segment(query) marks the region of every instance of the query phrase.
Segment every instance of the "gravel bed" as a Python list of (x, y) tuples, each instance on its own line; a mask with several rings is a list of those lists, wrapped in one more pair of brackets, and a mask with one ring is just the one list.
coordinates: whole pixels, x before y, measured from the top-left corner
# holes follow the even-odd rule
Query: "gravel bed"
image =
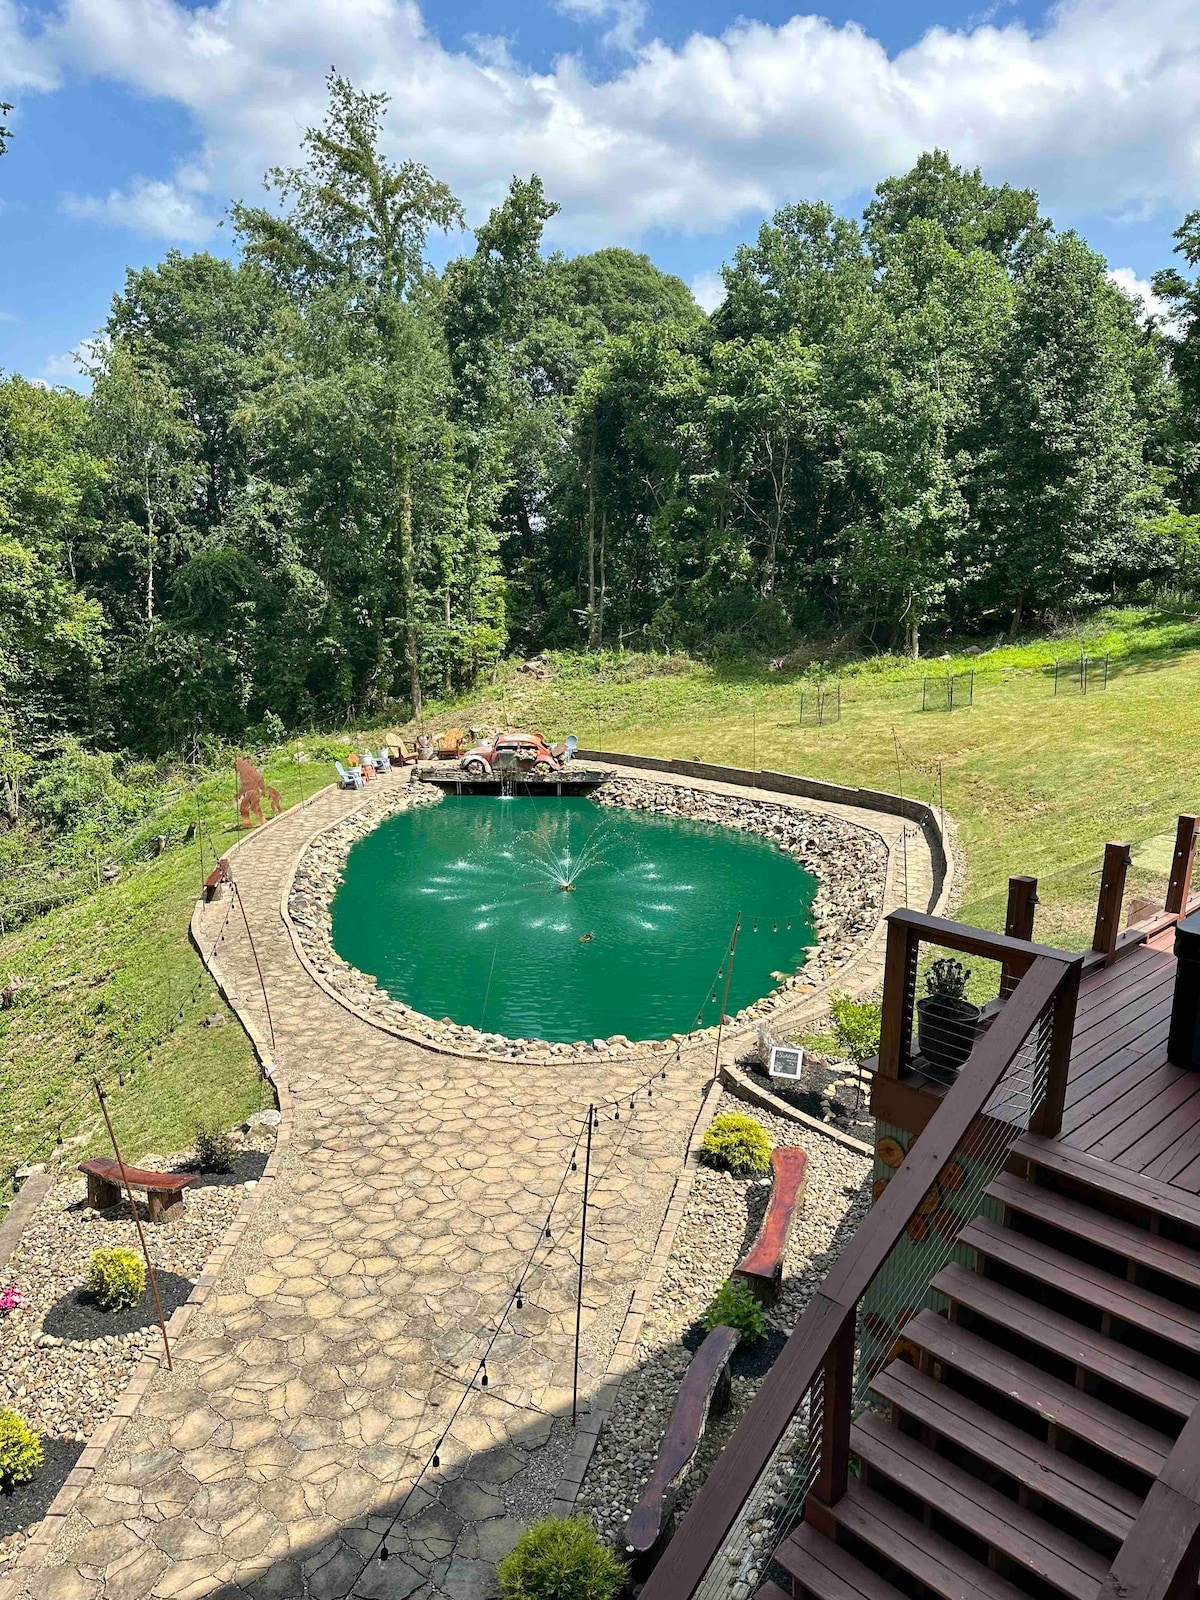
[[(12, 1407), (42, 1436), (45, 1461), (35, 1481), (10, 1495), (0, 1495), (0, 1575), (44, 1512), (94, 1430), (107, 1419), (144, 1353), (161, 1349), (161, 1337), (149, 1285), (137, 1306), (124, 1313), (104, 1315), (82, 1289), (93, 1250), (113, 1245), (141, 1250), (127, 1201), (102, 1213), (87, 1208), (85, 1178), (77, 1173), (54, 1185), (34, 1212), (12, 1257), (0, 1272), (0, 1285), (15, 1283), (24, 1296), (21, 1306), (0, 1316), (0, 1407)], [(225, 1175), (206, 1174), (188, 1191), (184, 1211), (166, 1224), (151, 1224), (142, 1197), (137, 1202), (167, 1315), (187, 1298), (209, 1257), (261, 1173), (276, 1136), (270, 1122), (256, 1121), (241, 1137), (233, 1172)], [(146, 1156), (137, 1164), (153, 1170), (185, 1170), (194, 1157), (187, 1151), (171, 1157)]]
[[(638, 1349), (640, 1367), (625, 1380), (596, 1448), (578, 1499), (604, 1537), (623, 1550), (623, 1526), (650, 1472), (694, 1347), (702, 1336), (698, 1319), (754, 1237), (769, 1198), (770, 1180), (735, 1178), (726, 1173), (699, 1168), (663, 1278), (644, 1323)], [(793, 1326), (870, 1205), (870, 1160), (808, 1128), (755, 1108), (727, 1093), (717, 1109), (753, 1115), (778, 1145), (802, 1145), (808, 1156), (806, 1196), (789, 1238), (781, 1295), (769, 1313), (771, 1335), (763, 1347), (736, 1352), (732, 1369), (732, 1403), (725, 1417), (712, 1421), (678, 1500), (678, 1513), (685, 1511)]]

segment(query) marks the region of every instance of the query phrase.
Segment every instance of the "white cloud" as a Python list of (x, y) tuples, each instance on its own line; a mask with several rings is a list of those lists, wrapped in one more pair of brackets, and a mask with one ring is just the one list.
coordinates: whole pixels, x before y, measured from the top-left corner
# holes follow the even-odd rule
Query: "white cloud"
[(1141, 301), (1145, 317), (1154, 319), (1162, 326), (1169, 328), (1173, 326), (1175, 320), (1171, 307), (1156, 295), (1148, 281), (1139, 277), (1132, 268), (1125, 267), (1109, 270), (1108, 277), (1113, 283), (1132, 299)]
[(692, 278), (690, 286), (693, 296), (705, 312), (710, 314), (724, 301), (726, 292), (723, 278), (719, 270), (706, 270), (698, 273)]
[[(30, 30), (13, 0), (0, 0), (0, 91), (47, 90), (57, 87), (58, 75), (52, 56), (44, 49), (40, 33)], [(9, 98), (6, 92), (0, 98)]]
[[(199, 7), (179, 0), (61, 0), (62, 9), (37, 48), (64, 70), (110, 78), (188, 109), (199, 135), (184, 172), (75, 205), (91, 215), (198, 240), (227, 198), (256, 191), (266, 165), (294, 160), (302, 128), (319, 119), (324, 104), (323, 74), (331, 61), (361, 86), (393, 93), (387, 136), (394, 151), (423, 160), (456, 188), (474, 219), (501, 196), (511, 172), (538, 171), (563, 209), (553, 227), (559, 244), (637, 243), (650, 228), (699, 233), (720, 229), (793, 198), (819, 195), (837, 200), (909, 165), (920, 151), (937, 143), (996, 180), (1035, 184), (1060, 222), (1093, 214), (1148, 215), (1193, 204), (1200, 177), (1200, 9), (1188, 0), (1061, 0), (1035, 35), (1016, 21), (953, 31), (936, 27), (894, 58), (854, 23), (837, 26), (816, 15), (796, 16), (778, 26), (741, 20), (718, 36), (697, 32), (677, 47), (645, 41), (621, 70), (590, 75), (578, 56), (563, 56), (544, 74), (526, 69), (495, 42), (474, 52), (446, 50), (428, 26), (415, 0), (217, 0)], [(616, 23), (633, 13), (615, 0), (563, 0), (575, 13)]]
[(137, 177), (125, 191), (113, 190), (103, 198), (66, 194), (60, 207), (66, 214), (79, 219), (100, 221), (109, 225), (123, 226), (141, 234), (198, 244), (211, 236), (216, 220), (205, 207), (177, 181), (169, 182)]
[(601, 41), (615, 49), (632, 52), (636, 46), (646, 22), (647, 9), (644, 0), (557, 0), (557, 8), (560, 13), (581, 22), (611, 23)]

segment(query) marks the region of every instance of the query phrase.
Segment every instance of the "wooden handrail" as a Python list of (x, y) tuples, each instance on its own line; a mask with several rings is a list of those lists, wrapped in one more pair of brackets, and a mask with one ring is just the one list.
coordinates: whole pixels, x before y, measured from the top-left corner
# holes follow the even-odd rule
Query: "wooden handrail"
[(1110, 842), (1105, 847), (1100, 889), (1098, 897), (1092, 946), (1093, 951), (1103, 954), (1105, 966), (1115, 961), (1127, 872), (1130, 864), (1130, 847), (1128, 843)]
[(1189, 898), (1199, 819), (1195, 815), (1185, 814), (1178, 817), (1176, 839), (1164, 908), (1167, 913), (1181, 914)]
[(1097, 1600), (1195, 1600), (1200, 1574), (1200, 1405), (1196, 1407), (1185, 1425), (1101, 1586)]
[[(713, 1468), (642, 1593), (644, 1600), (690, 1600), (815, 1380), (824, 1371), (826, 1384), (819, 1484), (831, 1504), (845, 1491), (851, 1407), (846, 1403), (852, 1359), (844, 1347), (858, 1304), (1025, 1042), (1061, 995), (1077, 987), (1083, 959), (1055, 951), (1035, 952), (1031, 966), (990, 1029), (980, 1037), (946, 1097), (817, 1291)], [(938, 924), (939, 919), (922, 918), (920, 922)]]

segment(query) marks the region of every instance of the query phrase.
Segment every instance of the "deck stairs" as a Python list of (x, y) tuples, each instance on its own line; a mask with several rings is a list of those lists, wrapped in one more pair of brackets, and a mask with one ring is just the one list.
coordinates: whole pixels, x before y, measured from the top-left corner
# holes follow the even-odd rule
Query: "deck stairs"
[(777, 1551), (772, 1579), (757, 1592), (763, 1600), (807, 1600), (1093, 1600), (1200, 1392), (1200, 1199), (1046, 1140), (1025, 1138), (987, 1192), (994, 1204), (959, 1235), (974, 1255), (974, 1267), (948, 1264), (931, 1281), (948, 1310), (921, 1310), (903, 1329), (920, 1362), (894, 1361), (874, 1380), (869, 1404), (853, 1426), (850, 1489), (832, 1508), (809, 1497), (806, 1520)]

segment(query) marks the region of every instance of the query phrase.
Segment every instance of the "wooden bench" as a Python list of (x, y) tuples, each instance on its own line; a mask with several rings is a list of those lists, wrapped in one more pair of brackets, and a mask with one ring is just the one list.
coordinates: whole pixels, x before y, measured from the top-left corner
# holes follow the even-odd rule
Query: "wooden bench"
[(648, 1567), (664, 1545), (674, 1501), (689, 1471), (711, 1415), (719, 1415), (729, 1407), (731, 1381), (729, 1363), (741, 1335), (734, 1329), (720, 1324), (710, 1332), (690, 1362), (657, 1455), (653, 1471), (624, 1529), (627, 1549), (641, 1571)]
[(132, 1189), (145, 1190), (151, 1221), (166, 1222), (184, 1205), (184, 1190), (199, 1181), (196, 1174), (158, 1172), (140, 1169), (125, 1164), (124, 1169), (115, 1159), (101, 1158), (82, 1163), (79, 1168), (88, 1178), (88, 1204), (92, 1209), (105, 1210), (118, 1204), (123, 1196), (125, 1182)]
[(218, 897), (223, 886), (232, 881), (227, 859), (222, 857), (218, 862), (213, 872), (209, 874), (204, 883), (204, 900), (209, 903)]
[(776, 1147), (771, 1157), (774, 1181), (772, 1192), (759, 1232), (750, 1250), (735, 1269), (733, 1275), (746, 1281), (763, 1304), (773, 1305), (781, 1286), (784, 1255), (792, 1224), (802, 1205), (806, 1182), (807, 1155), (800, 1147)]

